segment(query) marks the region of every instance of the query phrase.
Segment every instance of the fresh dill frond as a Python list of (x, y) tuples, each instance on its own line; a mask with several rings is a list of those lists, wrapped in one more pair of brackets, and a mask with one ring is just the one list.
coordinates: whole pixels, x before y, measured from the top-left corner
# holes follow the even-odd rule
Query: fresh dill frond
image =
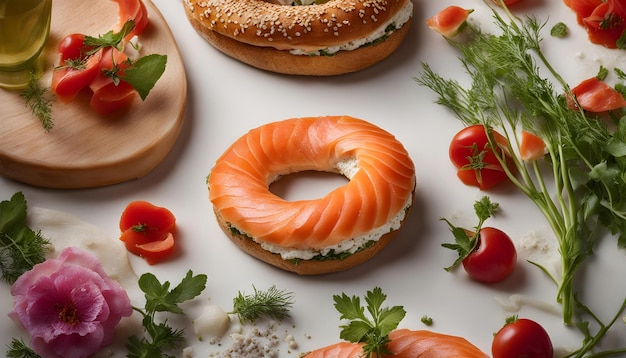
[[(544, 55), (541, 48), (543, 23), (534, 17), (516, 18), (504, 7), (508, 22), (494, 10), (493, 17), (499, 31), (497, 35), (482, 32), (479, 28), (470, 25), (471, 40), (461, 43), (450, 42), (460, 53), (461, 64), (471, 78), (471, 84), (465, 87), (453, 80), (446, 79), (434, 72), (428, 64), (422, 64), (422, 73), (416, 80), (420, 84), (429, 88), (438, 95), (437, 103), (450, 108), (465, 125), (478, 124), (503, 132), (508, 141), (508, 153), (516, 153), (520, 143), (520, 132), (527, 131), (540, 137), (546, 145), (546, 163), (551, 169), (545, 170), (537, 161), (525, 162), (515, 155), (509, 164), (502, 155), (498, 158), (511, 182), (531, 200), (543, 214), (552, 229), (557, 240), (561, 257), (561, 277), (548, 276), (557, 284), (557, 302), (561, 304), (563, 323), (577, 327), (585, 336), (585, 344), (575, 353), (580, 357), (589, 352), (615, 321), (605, 324), (580, 301), (584, 287), (578, 283), (579, 270), (592, 254), (594, 247), (604, 235), (603, 225), (617, 238), (617, 246), (626, 249), (626, 128), (623, 110), (615, 110), (605, 116), (595, 115), (569, 105), (568, 99), (577, 104), (569, 86)], [(588, 318), (601, 328), (593, 335)], [(555, 84), (541, 74), (549, 72)], [(622, 304), (616, 317), (620, 316), (625, 308)], [(609, 128), (608, 123), (612, 118), (614, 126)], [(490, 137), (490, 143), (495, 146), (495, 139)]]
[(20, 92), (20, 96), (24, 98), (26, 102), (26, 106), (29, 107), (33, 116), (40, 120), (41, 123), (44, 130), (48, 132), (53, 128), (52, 111), (52, 101), (48, 94), (49, 94), (48, 89), (40, 86), (38, 79), (32, 71), (30, 77), (27, 87)]
[(1, 274), (0, 279), (12, 284), (25, 272), (30, 270), (37, 264), (43, 262), (46, 258), (46, 254), (49, 248), (49, 241), (41, 236), (40, 232), (35, 232), (27, 226), (27, 204), (23, 194), (19, 192), (13, 195), (10, 200), (0, 201), (0, 268)]
[(236, 314), (242, 323), (248, 322), (252, 323), (264, 316), (278, 320), (282, 320), (290, 316), (290, 310), (293, 304), (293, 293), (278, 289), (273, 285), (266, 291), (262, 291), (253, 286), (254, 292), (252, 295), (246, 295), (241, 292), (233, 299), (233, 307), (232, 314)]

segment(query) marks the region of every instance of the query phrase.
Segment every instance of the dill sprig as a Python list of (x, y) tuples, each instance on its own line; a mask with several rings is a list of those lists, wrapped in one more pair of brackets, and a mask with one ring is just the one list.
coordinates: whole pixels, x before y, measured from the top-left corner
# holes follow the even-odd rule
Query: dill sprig
[[(493, 11), (495, 22), (502, 34), (496, 35), (485, 33), (470, 25), (471, 39), (465, 43), (449, 41), (459, 50), (461, 64), (472, 79), (471, 85), (465, 88), (456, 81), (444, 79), (433, 71), (428, 64), (422, 64), (422, 74), (416, 80), (439, 95), (437, 102), (451, 109), (465, 125), (483, 124), (489, 134), (493, 128), (507, 136), (509, 153), (515, 153), (520, 144), (519, 133), (523, 130), (536, 134), (544, 140), (547, 148), (546, 160), (550, 169), (546, 172), (537, 160), (527, 163), (514, 156), (512, 167), (507, 166), (506, 158), (498, 157), (510, 180), (533, 201), (548, 221), (558, 241), (562, 265), (560, 277), (556, 277), (537, 264), (558, 285), (557, 300), (561, 304), (564, 323), (578, 327), (585, 336), (584, 346), (570, 356), (581, 357), (590, 351), (616, 320), (604, 325), (578, 298), (582, 287), (575, 284), (580, 267), (593, 253), (594, 246), (603, 235), (602, 225), (617, 237), (619, 247), (626, 247), (626, 121), (618, 119), (624, 114), (617, 110), (608, 117), (616, 122), (614, 131), (610, 130), (605, 118), (593, 117), (581, 109), (575, 110), (568, 107), (566, 98), (574, 98), (568, 85), (546, 58), (541, 49), (541, 32), (545, 24), (532, 17), (517, 19), (503, 6), (510, 22), (506, 22), (497, 12)], [(560, 87), (560, 92), (555, 89), (553, 83), (541, 75), (540, 65), (550, 73)], [(584, 317), (590, 317), (601, 328), (593, 335), (590, 326)], [(491, 146), (497, 146), (494, 137), (490, 135)], [(616, 317), (625, 309), (622, 304)]]
[(40, 358), (40, 356), (35, 352), (21, 339), (13, 338), (10, 345), (8, 345), (6, 355), (9, 358)]
[(29, 107), (33, 116), (40, 120), (43, 128), (47, 133), (52, 129), (54, 124), (52, 118), (52, 101), (48, 94), (48, 89), (40, 86), (38, 79), (32, 71), (26, 88), (20, 92), (20, 96), (24, 98), (26, 102), (26, 106)]
[(278, 289), (273, 285), (266, 291), (262, 291), (253, 286), (254, 292), (252, 295), (246, 295), (239, 291), (237, 295), (233, 300), (233, 307), (232, 314), (236, 314), (242, 323), (248, 322), (252, 323), (262, 317), (267, 317), (278, 320), (282, 320), (290, 316), (289, 312), (293, 303), (293, 293)]
[(14, 283), (23, 273), (32, 269), (35, 265), (44, 261), (49, 245), (49, 241), (41, 236), (40, 232), (35, 232), (27, 226), (27, 204), (23, 194), (19, 192), (13, 195), (10, 200), (0, 201), (0, 268), (1, 274), (0, 279), (9, 283)]

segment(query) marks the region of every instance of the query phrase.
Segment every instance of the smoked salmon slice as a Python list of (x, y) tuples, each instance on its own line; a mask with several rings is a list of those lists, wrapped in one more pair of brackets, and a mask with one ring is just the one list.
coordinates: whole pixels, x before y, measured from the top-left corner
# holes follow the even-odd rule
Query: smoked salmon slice
[[(490, 357), (468, 341), (461, 337), (442, 334), (426, 330), (396, 329), (389, 334), (390, 341), (387, 346), (391, 354), (379, 358), (486, 358)], [(363, 358), (364, 354), (362, 349), (363, 343), (341, 342), (317, 349), (305, 355), (303, 358)]]
[[(318, 250), (385, 226), (411, 204), (415, 185), (415, 172), (414, 165), (405, 148), (393, 135), (366, 121), (346, 116), (327, 116), (323, 117), (295, 118), (267, 124), (252, 130), (234, 142), (216, 162), (208, 177), (209, 199), (225, 221), (258, 242), (281, 246), (286, 248)], [(312, 200), (287, 201), (270, 192), (268, 186), (280, 176), (300, 171), (311, 170), (341, 173), (340, 167), (350, 161), (358, 167), (347, 184), (335, 189), (323, 198)]]

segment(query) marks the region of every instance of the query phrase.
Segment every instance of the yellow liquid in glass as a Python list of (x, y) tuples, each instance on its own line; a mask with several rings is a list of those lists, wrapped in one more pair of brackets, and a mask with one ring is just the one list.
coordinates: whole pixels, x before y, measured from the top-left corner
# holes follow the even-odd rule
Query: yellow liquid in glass
[(49, 34), (52, 0), (0, 0), (0, 86), (9, 87), (19, 87), (26, 83), (30, 77), (30, 72), (40, 70), (36, 68), (39, 56), (46, 43)]

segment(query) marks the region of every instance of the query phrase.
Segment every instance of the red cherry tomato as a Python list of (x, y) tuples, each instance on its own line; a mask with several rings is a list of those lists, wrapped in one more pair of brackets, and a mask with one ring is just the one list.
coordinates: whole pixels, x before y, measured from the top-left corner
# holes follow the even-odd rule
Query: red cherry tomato
[(70, 60), (81, 59), (85, 58), (88, 52), (94, 48), (84, 44), (85, 35), (78, 33), (73, 33), (63, 38), (59, 43), (57, 49), (60, 54), (60, 65), (63, 66), (66, 60)]
[(517, 259), (517, 253), (514, 244), (508, 235), (502, 231), (498, 229), (490, 227), (485, 227), (480, 229), (478, 238), (478, 242), (474, 250), (463, 259), (462, 263), (465, 270), (471, 278), (477, 281), (487, 283), (494, 283), (502, 280), (509, 276), (515, 268)]
[[(485, 129), (484, 125), (473, 125), (464, 128), (455, 135), (452, 140), (449, 147), (449, 158), (458, 170), (457, 175), (461, 181), (467, 185), (475, 186), (483, 190), (491, 188), (507, 180), (508, 177), (490, 145)], [(496, 142), (502, 147), (506, 147), (506, 139), (499, 133), (492, 131), (493, 136)], [(503, 148), (498, 148), (498, 154), (508, 160), (508, 156)]]
[(536, 322), (528, 319), (517, 319), (512, 322), (507, 324), (497, 332), (492, 343), (492, 354), (493, 358), (553, 358), (553, 346), (548, 334), (542, 326)]

